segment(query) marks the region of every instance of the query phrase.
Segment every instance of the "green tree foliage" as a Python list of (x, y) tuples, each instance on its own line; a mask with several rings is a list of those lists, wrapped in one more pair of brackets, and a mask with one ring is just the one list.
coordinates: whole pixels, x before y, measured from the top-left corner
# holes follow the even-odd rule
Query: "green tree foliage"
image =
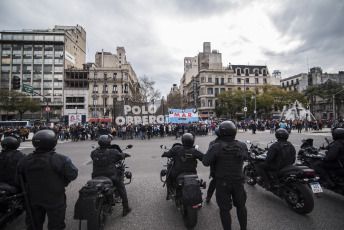
[(32, 112), (36, 112), (40, 110), (41, 106), (39, 102), (29, 97), (24, 93), (19, 92), (17, 91), (13, 91), (1, 90), (0, 93), (0, 108), (11, 112), (18, 112), (19, 116), (19, 120), (22, 120), (22, 116), (25, 112), (29, 111)]
[(255, 101), (255, 95), (256, 97), (256, 105), (257, 113), (258, 117), (263, 114), (264, 114), (268, 117), (271, 113), (275, 107), (279, 110), (283, 111), (283, 107), (287, 104), (294, 103), (296, 99), (301, 103), (306, 104), (307, 98), (302, 94), (297, 92), (291, 91), (286, 91), (281, 89), (275, 86), (267, 84), (266, 85), (260, 86), (256, 88), (256, 96), (254, 91), (248, 90), (245, 91), (241, 90), (226, 91), (219, 94), (218, 97), (219, 106), (216, 107), (215, 111), (218, 117), (223, 115), (224, 116), (229, 115), (232, 119), (239, 112), (244, 112), (244, 102), (245, 104), (244, 94), (246, 94), (246, 98), (247, 116), (254, 117)]

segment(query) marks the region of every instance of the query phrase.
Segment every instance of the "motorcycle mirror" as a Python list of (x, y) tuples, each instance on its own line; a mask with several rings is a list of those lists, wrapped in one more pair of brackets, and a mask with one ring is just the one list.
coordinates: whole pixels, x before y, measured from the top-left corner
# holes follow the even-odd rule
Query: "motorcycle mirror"
[(251, 141), (247, 140), (246, 143), (251, 144)]
[(131, 144), (130, 144), (125, 148), (130, 149), (134, 146)]
[(197, 145), (195, 145), (195, 149), (198, 150), (199, 148), (199, 146)]
[(162, 149), (166, 149), (168, 148), (164, 145), (160, 145), (160, 148)]

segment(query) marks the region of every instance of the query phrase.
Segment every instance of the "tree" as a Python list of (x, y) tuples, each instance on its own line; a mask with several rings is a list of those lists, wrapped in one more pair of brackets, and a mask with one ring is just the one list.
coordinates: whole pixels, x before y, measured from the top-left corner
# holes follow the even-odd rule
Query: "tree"
[(154, 89), (155, 81), (149, 78), (148, 76), (144, 75), (138, 79), (140, 87), (140, 102), (148, 102), (152, 100), (156, 100), (160, 98), (161, 97), (161, 93), (159, 89)]
[[(228, 113), (230, 116), (230, 118), (234, 118), (235, 114), (240, 111), (243, 111), (245, 98), (244, 97), (244, 91), (240, 90), (235, 90), (231, 91), (225, 91), (221, 93), (218, 95), (219, 103), (218, 109), (214, 109), (218, 117), (220, 115), (218, 114), (225, 115), (224, 113)], [(246, 93), (246, 106), (248, 107), (248, 111), (253, 111), (252, 104), (252, 98), (253, 92), (249, 90), (246, 90), (245, 95)]]
[(0, 93), (0, 108), (11, 112), (15, 112), (17, 111), (19, 115), (19, 120), (22, 120), (22, 115), (26, 112), (28, 111), (33, 112), (39, 111), (41, 108), (41, 106), (39, 102), (33, 99), (28, 97), (25, 93), (22, 93), (17, 91), (13, 91), (1, 90)]
[(167, 104), (168, 108), (181, 109), (182, 109), (182, 98), (180, 94), (178, 93), (170, 93), (167, 97)]

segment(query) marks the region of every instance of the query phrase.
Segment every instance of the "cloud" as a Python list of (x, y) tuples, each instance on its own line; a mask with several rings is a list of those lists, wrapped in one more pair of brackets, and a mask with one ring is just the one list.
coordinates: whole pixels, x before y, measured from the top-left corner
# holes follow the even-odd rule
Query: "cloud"
[(103, 50), (107, 52), (116, 53), (117, 46), (123, 46), (126, 50), (127, 61), (131, 63), (138, 77), (145, 75), (153, 78), (156, 82), (156, 87), (162, 90), (162, 95), (167, 95), (173, 84), (179, 84), (180, 80), (183, 75), (183, 63), (184, 57), (193, 57), (203, 50), (203, 42), (211, 42), (212, 49), (218, 49), (222, 55), (223, 65), (231, 64), (242, 64), (267, 65), (271, 72), (276, 69), (281, 70), (284, 78), (308, 71), (308, 67), (321, 66), (324, 72), (343, 70), (344, 36), (343, 22), (344, 18), (344, 2), (340, 0), (321, 0), (305, 1), (289, 0), (283, 1), (259, 0), (173, 0), (132, 0), (128, 1), (112, 0), (95, 1), (91, 0), (62, 0), (58, 1), (20, 0), (15, 1), (3, 0), (0, 3), (0, 30), (43, 29), (52, 28), (56, 25), (74, 25), (78, 24), (86, 30), (87, 36), (87, 61), (94, 61), (94, 56), (96, 52)]

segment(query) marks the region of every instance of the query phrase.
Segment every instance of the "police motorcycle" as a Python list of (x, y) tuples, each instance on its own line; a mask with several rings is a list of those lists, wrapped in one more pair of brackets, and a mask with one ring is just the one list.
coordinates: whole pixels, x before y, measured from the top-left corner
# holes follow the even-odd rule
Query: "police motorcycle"
[[(299, 165), (306, 166), (307, 166), (313, 169), (316, 170), (315, 164), (326, 156), (326, 152), (325, 152), (330, 144), (329, 140), (326, 137), (325, 139), (327, 143), (326, 147), (324, 143), (320, 148), (315, 148), (313, 145), (313, 139), (309, 138), (305, 140), (302, 140), (302, 144), (297, 156), (298, 162), (299, 160)], [(334, 170), (330, 170), (329, 172), (331, 179), (335, 185), (334, 187), (325, 187), (325, 188), (342, 195), (344, 195), (344, 168), (340, 168), (342, 169)], [(315, 170), (316, 175), (316, 176), (320, 177), (320, 182), (322, 181), (321, 178), (321, 174), (316, 171)]]
[[(122, 201), (119, 195), (117, 187), (113, 185), (112, 181), (107, 177), (103, 176), (99, 176), (87, 181), (86, 185), (82, 187), (79, 191), (79, 197), (75, 205), (74, 214), (74, 219), (79, 219), (79, 229), (81, 229), (81, 220), (87, 220), (87, 230), (93, 230), (104, 229), (107, 217), (111, 214), (113, 209), (117, 203), (121, 203)], [(129, 171), (124, 171), (128, 168), (125, 164), (125, 160), (124, 159), (116, 164), (117, 173), (123, 181), (128, 180), (127, 182), (124, 182), (125, 185), (130, 184), (132, 180), (132, 173)], [(124, 150), (133, 148), (131, 144), (122, 149), (116, 144), (112, 144), (110, 148), (117, 149), (121, 154)], [(98, 147), (96, 145), (92, 145), (92, 148), (96, 149)]]
[[(197, 175), (192, 173), (181, 173), (173, 183), (172, 192), (172, 200), (175, 204), (178, 210), (181, 212), (184, 224), (187, 229), (191, 229), (195, 227), (197, 223), (197, 212), (202, 206), (202, 195), (201, 188), (206, 190), (206, 182), (201, 179), (199, 180)], [(173, 158), (167, 158), (167, 164), (165, 165), (166, 169), (162, 169), (160, 173), (160, 178), (163, 183), (164, 188), (167, 179), (172, 168), (174, 164)], [(167, 149), (167, 146), (161, 145), (161, 149)], [(172, 148), (178, 145), (182, 145), (179, 143), (175, 143)]]
[[(313, 192), (318, 198), (322, 192), (320, 184), (318, 183), (313, 170), (306, 166), (289, 165), (281, 169), (277, 172), (268, 172), (270, 179), (274, 184), (270, 191), (277, 196), (285, 201), (292, 210), (300, 214), (308, 214), (313, 210), (314, 206)], [(255, 144), (250, 141), (246, 142), (251, 145), (248, 152), (247, 164), (244, 168), (244, 174), (246, 183), (252, 186), (258, 184), (259, 186), (266, 187), (263, 178), (258, 173), (256, 169), (256, 164), (264, 162), (267, 155), (268, 147), (272, 142), (268, 144), (266, 148), (260, 148), (258, 143)], [(310, 185), (312, 189), (312, 193), (309, 188), (308, 185)]]
[(3, 182), (0, 182), (0, 229), (5, 229), (6, 225), (12, 222), (18, 217), (25, 211), (24, 198), (24, 194), (18, 190), (18, 188)]

